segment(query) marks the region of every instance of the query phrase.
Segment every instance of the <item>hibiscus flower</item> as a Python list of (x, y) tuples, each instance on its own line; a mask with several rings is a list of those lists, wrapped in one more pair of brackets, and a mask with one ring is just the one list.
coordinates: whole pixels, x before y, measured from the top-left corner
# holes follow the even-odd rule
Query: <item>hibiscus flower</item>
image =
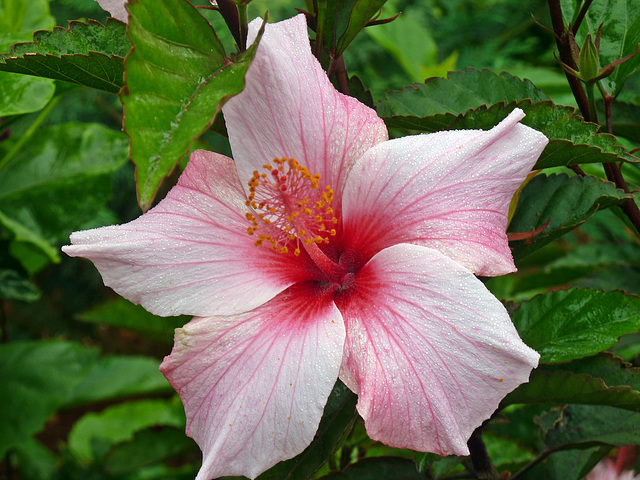
[[(466, 130), (411, 136), (389, 141), (385, 125), (372, 109), (336, 91), (311, 52), (303, 15), (267, 26), (242, 92), (223, 107), (234, 160), (209, 151), (195, 151), (177, 184), (157, 206), (129, 224), (73, 233), (66, 254), (92, 259), (108, 287), (157, 315), (189, 314), (196, 318), (176, 331), (174, 348), (160, 369), (179, 393), (185, 407), (188, 433), (204, 451), (199, 480), (225, 475), (256, 476), (278, 462), (302, 453), (314, 437), (327, 399), (338, 378), (358, 395), (357, 409), (371, 438), (392, 446), (447, 455), (468, 455), (467, 441), (474, 429), (491, 416), (504, 396), (526, 380), (540, 356), (521, 341), (504, 307), (475, 276), (502, 275), (516, 270), (505, 235), (509, 202), (548, 141), (542, 134), (518, 123), (524, 114), (517, 109), (490, 131)], [(255, 36), (260, 23), (251, 23), (250, 42)]]

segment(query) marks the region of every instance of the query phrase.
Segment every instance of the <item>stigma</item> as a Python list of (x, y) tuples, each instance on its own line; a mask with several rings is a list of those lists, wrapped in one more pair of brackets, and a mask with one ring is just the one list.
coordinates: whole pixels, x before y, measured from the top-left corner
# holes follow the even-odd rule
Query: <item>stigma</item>
[(293, 158), (275, 158), (271, 163), (264, 164), (262, 173), (256, 170), (248, 183), (249, 193), (246, 205), (253, 210), (245, 215), (250, 224), (247, 230), (249, 234), (257, 237), (254, 243), (257, 246), (266, 245), (281, 253), (293, 252), (297, 257), (301, 252), (301, 248), (308, 250), (310, 246), (329, 242), (331, 237), (336, 236), (336, 225), (338, 221), (331, 206), (334, 193), (330, 185), (320, 188), (320, 174), (311, 174), (307, 168), (301, 165)]

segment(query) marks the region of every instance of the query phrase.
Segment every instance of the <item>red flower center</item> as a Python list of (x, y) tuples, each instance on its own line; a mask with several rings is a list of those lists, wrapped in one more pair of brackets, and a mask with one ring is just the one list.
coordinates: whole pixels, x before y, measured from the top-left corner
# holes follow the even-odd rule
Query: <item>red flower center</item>
[(247, 230), (250, 235), (256, 235), (255, 246), (269, 245), (278, 252), (286, 254), (292, 249), (295, 256), (301, 255), (301, 248), (305, 250), (316, 264), (331, 281), (341, 282), (346, 272), (345, 268), (328, 258), (318, 245), (329, 243), (331, 237), (335, 236), (338, 221), (331, 206), (334, 193), (330, 184), (320, 189), (320, 174), (310, 174), (308, 169), (292, 158), (282, 157), (263, 165), (265, 172), (261, 173), (256, 170), (249, 182), (249, 194), (246, 204), (254, 210), (245, 216), (251, 224)]

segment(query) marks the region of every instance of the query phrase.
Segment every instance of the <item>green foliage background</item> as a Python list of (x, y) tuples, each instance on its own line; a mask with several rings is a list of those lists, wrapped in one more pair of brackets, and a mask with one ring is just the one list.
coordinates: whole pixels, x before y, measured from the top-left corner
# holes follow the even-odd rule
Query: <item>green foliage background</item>
[[(180, 86), (165, 84), (160, 76), (146, 77), (144, 59), (131, 55), (127, 60), (129, 92), (117, 95), (123, 85), (124, 60), (134, 39), (138, 48), (158, 48), (142, 33), (151, 15), (177, 15), (175, 9), (144, 11), (144, 1), (131, 11), (134, 18), (127, 38), (124, 25), (108, 18), (93, 0), (0, 0), (0, 52), (10, 52), (11, 44), (33, 42), (13, 47), (12, 52), (0, 56), (0, 476), (27, 480), (104, 479), (193, 479), (200, 465), (199, 448), (184, 434), (184, 410), (174, 392), (156, 369), (164, 355), (170, 353), (174, 330), (189, 318), (157, 318), (104, 288), (94, 266), (58, 253), (72, 231), (126, 222), (141, 214), (175, 182), (180, 169), (171, 170), (191, 147), (231, 154), (220, 117), (212, 123), (221, 101), (241, 89), (251, 50), (239, 57), (226, 78), (215, 75), (226, 55), (235, 51), (234, 40), (216, 11), (200, 11), (215, 29), (220, 41), (206, 37), (209, 27), (193, 10), (185, 7), (184, 21), (199, 25), (200, 32), (158, 32), (158, 35), (182, 34), (181, 43), (207, 42), (202, 48), (212, 53), (181, 68), (191, 76)], [(629, 153), (640, 145), (640, 81), (635, 58), (606, 85), (620, 93), (613, 106), (612, 136), (586, 122), (574, 111), (577, 106), (562, 70), (554, 58), (555, 37), (541, 25), (551, 26), (547, 4), (534, 0), (387, 0), (379, 19), (403, 13), (393, 22), (362, 30), (345, 28), (331, 45), (332, 34), (323, 36), (324, 60), (328, 67), (330, 53), (344, 52), (351, 94), (374, 106), (394, 136), (458, 128), (490, 128), (517, 106), (528, 113), (524, 123), (543, 131), (552, 140), (535, 168), (545, 170), (523, 188), (509, 230), (512, 234), (541, 230), (538, 234), (512, 242), (519, 273), (485, 281), (495, 295), (504, 300), (524, 341), (541, 353), (543, 363), (532, 375), (531, 382), (506, 397), (501, 412), (484, 428), (483, 440), (498, 472), (519, 472), (513, 478), (579, 479), (615, 447), (640, 443), (640, 236), (618, 205), (627, 199), (635, 202), (640, 183), (639, 159)], [(462, 474), (468, 461), (394, 449), (369, 440), (355, 412), (355, 396), (339, 382), (332, 393), (316, 439), (304, 454), (281, 464), (261, 476), (262, 479), (436, 478)], [(640, 7), (631, 3), (595, 0), (578, 37), (578, 45), (608, 14), (630, 18), (626, 30), (603, 28), (602, 65), (628, 54), (640, 36)], [(306, 7), (302, 0), (254, 0), (249, 7), (249, 18), (261, 16), (277, 22)], [(139, 93), (152, 84), (174, 89), (173, 102), (184, 106), (188, 119), (176, 127), (158, 95)], [(629, 193), (606, 181), (602, 162), (618, 162), (629, 186)], [(159, 128), (170, 136), (154, 136), (144, 106), (153, 102)], [(132, 137), (131, 155), (141, 184), (137, 193), (128, 139), (123, 130), (123, 102), (127, 111), (125, 131)], [(567, 23), (572, 18), (575, 2), (562, 0)], [(211, 86), (201, 97), (192, 102), (191, 91), (203, 86)], [(566, 166), (577, 164), (590, 176), (577, 175)], [(181, 51), (176, 51), (166, 67), (176, 67)], [(163, 0), (162, 5), (180, 7), (180, 0)]]

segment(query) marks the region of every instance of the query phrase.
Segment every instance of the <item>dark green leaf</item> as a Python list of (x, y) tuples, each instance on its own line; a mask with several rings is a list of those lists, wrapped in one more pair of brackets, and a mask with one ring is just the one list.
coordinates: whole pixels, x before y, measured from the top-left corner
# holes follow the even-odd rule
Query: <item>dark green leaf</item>
[(612, 407), (603, 406), (569, 405), (562, 409), (560, 418), (546, 434), (544, 439), (547, 447), (557, 449), (575, 448), (577, 446), (589, 447), (598, 444), (621, 446), (640, 443), (640, 414)]
[(126, 88), (121, 96), (125, 109), (125, 129), (131, 139), (131, 157), (135, 164), (139, 204), (145, 211), (150, 208), (161, 181), (187, 152), (193, 140), (210, 125), (226, 100), (241, 91), (244, 86), (244, 76), (257, 47), (258, 40), (233, 62), (226, 56), (222, 45), (209, 24), (192, 5), (182, 0), (139, 0), (130, 5), (130, 12), (128, 33), (135, 47), (126, 60)]
[(13, 257), (10, 251), (10, 242), (6, 240), (0, 240), (0, 298), (23, 301), (28, 302), (37, 300), (40, 294), (35, 285), (30, 282), (27, 272), (17, 259)]
[(595, 356), (573, 361), (568, 363), (556, 365), (542, 365), (533, 371), (529, 382), (520, 386), (503, 400), (504, 404), (519, 403), (569, 403), (613, 406), (633, 411), (640, 412), (640, 369), (632, 368), (611, 355), (602, 354)]
[(159, 361), (148, 357), (107, 356), (99, 359), (94, 362), (85, 379), (74, 388), (65, 404), (66, 407), (88, 403), (144, 394), (172, 392), (172, 388), (159, 371)]
[(40, 31), (35, 33), (33, 43), (23, 43), (12, 46), (11, 53), (0, 55), (0, 70), (55, 79), (103, 90), (113, 93), (118, 93), (123, 84), (124, 58), (130, 50), (131, 44), (126, 35), (125, 24), (111, 18), (105, 26), (91, 19), (88, 23), (70, 22), (68, 30), (57, 26), (53, 31)]
[(520, 79), (504, 72), (499, 75), (485, 69), (481, 70), (469, 69), (465, 71), (450, 72), (447, 78), (430, 78), (423, 84), (415, 84), (400, 91), (387, 92), (385, 99), (376, 103), (378, 114), (383, 117), (388, 126), (422, 132), (432, 132), (446, 129), (459, 115), (483, 105), (491, 105), (501, 102), (506, 103), (528, 99), (538, 102), (549, 98), (529, 81)]
[(381, 8), (387, 0), (329, 0), (317, 3), (318, 13), (318, 20), (317, 31), (321, 33), (323, 44), (333, 57), (341, 55), (350, 43)]
[(321, 478), (324, 480), (386, 480), (392, 479), (397, 480), (424, 480), (425, 476), (417, 471), (413, 461), (405, 459), (393, 457), (375, 457), (358, 461), (357, 463), (348, 466), (344, 471), (340, 472), (332, 473)]
[[(625, 137), (636, 142), (640, 142), (640, 106), (619, 101), (615, 101), (612, 106), (612, 127), (614, 135)], [(603, 102), (598, 102), (598, 117), (602, 119), (606, 118), (603, 106)]]
[(637, 331), (640, 327), (640, 299), (633, 296), (627, 296), (620, 292), (606, 292), (583, 289), (571, 289), (540, 295), (527, 302), (523, 302), (513, 314), (512, 319), (523, 341), (541, 354), (541, 362), (553, 363), (562, 362), (593, 355), (614, 345), (622, 335)]
[(37, 300), (39, 297), (39, 292), (35, 286), (19, 271), (12, 269), (0, 267), (0, 298), (29, 302)]
[(117, 445), (108, 453), (104, 461), (106, 471), (114, 475), (120, 475), (132, 472), (146, 466), (174, 457), (191, 449), (199, 451), (193, 440), (185, 436), (184, 430), (168, 427), (156, 427), (152, 429), (147, 429), (136, 432), (131, 440)]
[[(603, 445), (585, 449), (567, 450), (556, 452), (549, 456), (546, 467), (547, 471), (547, 478), (567, 480), (582, 480), (587, 473), (605, 456), (610, 452), (612, 447), (607, 445)], [(534, 475), (533, 479), (537, 479)]]
[(119, 443), (132, 440), (134, 433), (152, 426), (169, 426), (183, 429), (185, 425), (184, 411), (178, 397), (168, 400), (145, 400), (124, 403), (110, 407), (98, 413), (88, 413), (75, 423), (69, 435), (69, 450), (80, 463), (90, 463), (94, 461), (101, 461), (111, 448)]
[[(16, 239), (40, 247), (43, 241), (58, 241), (66, 239), (71, 231), (78, 229), (83, 223), (93, 219), (112, 194), (112, 174), (127, 160), (127, 141), (123, 133), (110, 130), (98, 124), (64, 124), (40, 129), (38, 138), (25, 146), (0, 172), (0, 184), (4, 185), (0, 192), (0, 222), (15, 235)], [(50, 255), (54, 253), (43, 247), (44, 252)]]
[(182, 326), (190, 320), (189, 316), (166, 317), (159, 317), (148, 312), (139, 305), (135, 305), (123, 298), (119, 297), (100, 304), (88, 311), (80, 313), (78, 318), (83, 321), (110, 325), (135, 331), (147, 337), (171, 344), (173, 340), (174, 330)]
[(501, 103), (488, 107), (483, 106), (458, 117), (450, 126), (451, 129), (491, 128), (502, 120), (516, 107), (521, 108), (527, 116), (520, 122), (545, 134), (550, 140), (533, 169), (538, 169), (575, 164), (621, 161), (640, 161), (637, 157), (628, 154), (622, 146), (616, 144), (616, 138), (608, 134), (600, 133), (597, 125), (585, 122), (582, 118), (575, 115), (574, 107), (559, 106), (547, 101), (532, 104), (529, 100), (505, 104)]
[(317, 432), (312, 442), (306, 450), (294, 458), (278, 464), (266, 472), (259, 476), (259, 480), (301, 480), (311, 478), (316, 471), (327, 461), (333, 452), (339, 448), (351, 429), (355, 418), (355, 408), (357, 397), (342, 382), (338, 381), (329, 397)]
[(31, 436), (38, 432), (53, 413), (64, 403), (75, 386), (85, 378), (86, 373), (97, 356), (98, 352), (70, 342), (42, 341), (16, 342), (0, 345), (0, 397), (2, 401), (0, 412), (0, 456), (4, 456), (7, 450), (30, 440)]
[(565, 174), (559, 175), (553, 174), (548, 176), (541, 174), (533, 178), (525, 187), (520, 196), (516, 210), (508, 229), (511, 232), (530, 232), (541, 227), (549, 222), (546, 228), (531, 240), (512, 242), (513, 254), (517, 261), (588, 220), (596, 210), (605, 208), (619, 203), (629, 197), (621, 190), (617, 189), (612, 182), (600, 182), (594, 177), (570, 177)]
[(401, 91), (387, 92), (386, 99), (377, 103), (378, 114), (383, 117), (388, 126), (418, 132), (432, 132), (447, 129), (490, 129), (502, 120), (516, 107), (521, 108), (527, 114), (522, 123), (542, 132), (550, 139), (550, 143), (544, 151), (535, 167), (537, 169), (581, 163), (596, 163), (625, 160), (638, 161), (636, 157), (628, 155), (622, 147), (615, 144), (615, 137), (607, 134), (598, 133), (598, 125), (584, 122), (582, 118), (576, 115), (573, 107), (554, 105), (544, 93), (527, 80), (522, 80), (504, 72), (498, 75), (488, 70), (469, 69), (463, 72), (451, 72), (447, 79), (439, 78), (428, 79), (424, 84), (416, 84)]

